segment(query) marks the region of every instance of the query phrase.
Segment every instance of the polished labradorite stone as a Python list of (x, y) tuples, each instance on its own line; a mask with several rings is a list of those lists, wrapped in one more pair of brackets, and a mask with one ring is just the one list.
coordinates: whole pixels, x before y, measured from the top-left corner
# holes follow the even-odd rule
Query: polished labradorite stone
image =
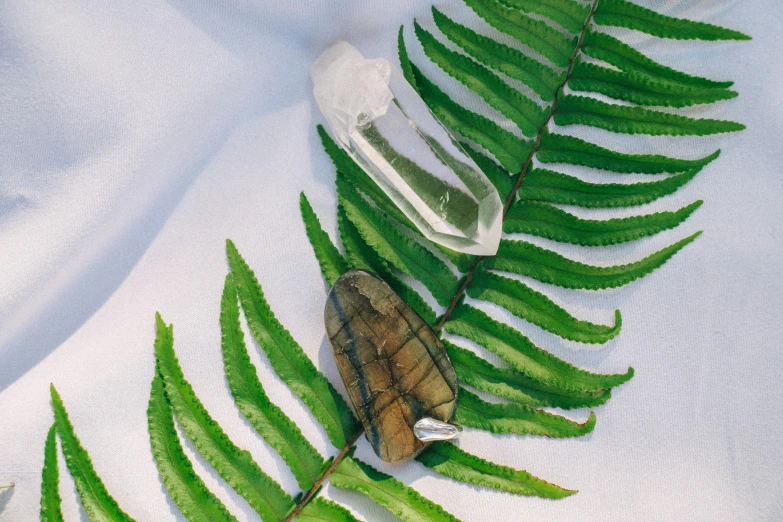
[(338, 367), (354, 407), (364, 427), (367, 436), (378, 456), (388, 462), (400, 462), (413, 457), (428, 445), (414, 436), (413, 426), (419, 420), (426, 417), (447, 422), (452, 418), (456, 405), (457, 386), (455, 372), (442, 344), (432, 329), (381, 279), (367, 271), (353, 270), (341, 276), (331, 290), (325, 309), (326, 329)]

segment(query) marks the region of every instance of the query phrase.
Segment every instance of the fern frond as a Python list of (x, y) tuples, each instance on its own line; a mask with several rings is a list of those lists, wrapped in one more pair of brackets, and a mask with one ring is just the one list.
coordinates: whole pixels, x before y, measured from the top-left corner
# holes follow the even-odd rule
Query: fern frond
[(343, 459), (331, 475), (331, 483), (336, 487), (356, 491), (363, 494), (376, 503), (384, 507), (404, 522), (460, 522), (456, 518), (447, 512), (441, 507), (424, 497), (398, 480), (377, 470), (353, 457), (352, 453)]
[(190, 522), (237, 521), (221, 501), (210, 492), (202, 480), (195, 472), (179, 441), (176, 431), (171, 407), (165, 395), (162, 377), (156, 367), (151, 387), (149, 406), (147, 411), (150, 440), (153, 456), (166, 489), (181, 512)]
[(297, 522), (360, 522), (348, 510), (336, 503), (321, 497), (316, 497), (307, 504), (296, 518)]
[(458, 288), (457, 278), (444, 262), (414, 240), (404, 235), (386, 219), (384, 215), (371, 208), (367, 202), (354, 190), (344, 190), (340, 197), (340, 203), (345, 210), (346, 215), (355, 226), (364, 240), (382, 257), (397, 269), (421, 281), (428, 289), (439, 304), (446, 306)]
[(536, 159), (544, 163), (553, 163), (557, 162), (566, 163), (621, 173), (636, 173), (647, 174), (670, 173), (679, 173), (701, 168), (717, 158), (720, 152), (719, 150), (703, 158), (693, 160), (677, 159), (659, 155), (643, 155), (627, 154), (616, 152), (578, 138), (552, 133), (545, 131), (542, 135), (540, 146), (536, 154)]
[(401, 26), (398, 38), (398, 47), (401, 64), (410, 82), (417, 90), (429, 108), (447, 128), (481, 146), (494, 155), (505, 169), (517, 172), (532, 150), (533, 140), (522, 140), (486, 117), (466, 109), (451, 100), (443, 91), (432, 82), (409, 60), (403, 37), (403, 30)]
[(330, 440), (335, 447), (343, 447), (360, 426), (343, 398), (321, 372), (316, 369), (312, 362), (287, 330), (282, 326), (271, 311), (255, 275), (240, 254), (230, 239), (227, 243), (227, 257), (251, 333), (266, 354), (275, 372), (309, 409), (324, 428)]
[(476, 395), (460, 387), (459, 392), (459, 401), (455, 412), (454, 421), (467, 427), (479, 429), (496, 434), (510, 434), (544, 436), (552, 438), (566, 438), (582, 436), (593, 431), (596, 421), (595, 414), (591, 412), (587, 421), (583, 423), (578, 423), (563, 417), (514, 403), (501, 404), (491, 403), (482, 400)]
[(476, 273), (467, 292), (470, 297), (491, 302), (505, 308), (513, 314), (565, 339), (581, 342), (602, 344), (616, 336), (621, 329), (621, 318), (619, 309), (615, 311), (615, 325), (611, 326), (595, 324), (587, 321), (578, 320), (543, 294), (534, 290), (518, 281), (494, 274), (480, 268)]
[(577, 61), (567, 85), (571, 90), (599, 93), (615, 99), (622, 100), (645, 106), (683, 107), (701, 104), (707, 104), (736, 97), (738, 92), (722, 88), (710, 88), (687, 86), (681, 84), (658, 80), (644, 74), (621, 72), (592, 63)]
[(125, 522), (133, 522), (132, 518), (121, 509), (116, 501), (108, 492), (105, 486), (95, 470), (88, 454), (81, 444), (73, 428), (62, 400), (55, 388), (52, 384), (50, 387), (52, 404), (54, 412), (56, 430), (61, 442), (61, 448), (64, 455), (68, 469), (74, 481), (82, 505), (90, 520), (95, 522), (107, 520)]
[(513, 48), (489, 38), (453, 21), (433, 7), (432, 11), (435, 22), (440, 31), (456, 45), (477, 61), (502, 73), (509, 77), (519, 81), (529, 87), (545, 101), (552, 101), (554, 93), (562, 82), (563, 73), (557, 73), (542, 63)]
[(601, 25), (621, 27), (637, 30), (655, 36), (674, 39), (696, 39), (713, 41), (718, 40), (749, 40), (750, 37), (740, 32), (716, 26), (711, 24), (666, 16), (644, 7), (637, 5), (626, 0), (601, 0), (595, 13), (594, 19), (597, 24)]
[(464, 451), (451, 442), (439, 441), (431, 444), (426, 451), (419, 455), (416, 459), (427, 467), (442, 475), (458, 481), (520, 495), (533, 496), (556, 499), (567, 497), (577, 492), (565, 489), (540, 479), (525, 471), (493, 463)]
[(502, 240), (497, 255), (481, 262), (484, 267), (514, 273), (566, 288), (597, 290), (622, 286), (646, 275), (662, 265), (675, 254), (702, 233), (698, 232), (633, 263), (606, 267), (589, 265), (571, 260), (557, 253), (523, 241)]
[(57, 457), (56, 434), (56, 429), (54, 423), (47, 434), (44, 451), (44, 461), (42, 473), (41, 495), (40, 508), (40, 517), (42, 522), (62, 522), (64, 521), (61, 509), (61, 498), (59, 492), (59, 477)]
[[(468, 305), (463, 304), (456, 309), (451, 318), (444, 326), (449, 333), (461, 336), (484, 347), (510, 364), (512, 368), (533, 380), (559, 390), (572, 390), (580, 392), (599, 392), (613, 388), (629, 380), (633, 374), (633, 368), (624, 374), (596, 374), (582, 370), (560, 359), (536, 346), (525, 336), (514, 328), (491, 318), (482, 311)], [(590, 333), (590, 339), (597, 338), (596, 334)], [(493, 276), (499, 280), (506, 279)], [(513, 288), (509, 293), (515, 293)], [(506, 284), (503, 280), (498, 283)]]
[(629, 73), (640, 73), (661, 81), (675, 82), (684, 85), (707, 88), (726, 88), (733, 85), (733, 81), (717, 81), (691, 75), (674, 69), (656, 62), (637, 50), (613, 36), (599, 31), (588, 30), (585, 36), (582, 51), (587, 55), (605, 62)]
[(523, 12), (537, 14), (547, 18), (572, 33), (579, 33), (590, 10), (589, 4), (581, 4), (573, 0), (499, 0), (504, 4), (511, 8), (517, 9)]
[(588, 97), (575, 95), (562, 95), (559, 99), (557, 110), (554, 116), (555, 124), (563, 126), (578, 124), (587, 125), (619, 133), (675, 136), (696, 135), (701, 136), (743, 130), (745, 126), (736, 122), (703, 118), (699, 119), (632, 106), (624, 106), (608, 103)]
[(353, 268), (361, 268), (369, 270), (381, 277), (412, 308), (430, 325), (434, 325), (436, 321), (436, 314), (427, 302), (414, 290), (393, 273), (386, 262), (365, 242), (354, 225), (346, 216), (342, 206), (338, 206), (338, 226), (343, 244)]
[(199, 452), (231, 487), (248, 502), (264, 521), (280, 521), (294, 506), (294, 501), (275, 481), (260, 469), (247, 450), (240, 449), (231, 441), (223, 430), (210, 416), (196, 395), (191, 386), (185, 379), (173, 349), (173, 327), (166, 325), (158, 313), (156, 316), (156, 328), (155, 353), (159, 371), (164, 384), (165, 394), (186, 434), (193, 442)]
[(460, 382), (477, 390), (492, 394), (516, 403), (534, 407), (558, 407), (564, 409), (570, 409), (600, 406), (609, 399), (611, 394), (609, 389), (583, 391), (572, 388), (568, 389), (544, 383), (511, 368), (501, 368), (494, 365), (470, 351), (443, 339), (445, 346)]
[(506, 199), (514, 188), (514, 180), (509, 173), (500, 165), (483, 153), (468, 145), (465, 145), (464, 150), (468, 154), (496, 188), (502, 201)]
[(304, 193), (300, 193), (300, 208), (303, 220), (305, 224), (307, 236), (312, 246), (324, 277), (329, 287), (331, 287), (340, 275), (348, 270), (348, 265), (345, 259), (334, 245), (326, 232), (322, 229), (319, 221)]
[(626, 184), (592, 183), (583, 181), (576, 177), (545, 169), (534, 169), (525, 176), (525, 190), (520, 193), (520, 199), (560, 204), (572, 205), (589, 208), (606, 208), (636, 206), (651, 202), (659, 198), (673, 193), (696, 176), (700, 169), (696, 169), (662, 179), (658, 181)]
[(502, 4), (494, 0), (465, 0), (466, 4), (479, 16), (494, 28), (511, 36), (520, 42), (548, 59), (556, 65), (565, 68), (568, 64), (571, 54), (576, 42), (576, 38), (569, 38), (551, 27), (543, 21), (534, 19), (516, 10), (507, 8)]
[(479, 95), (493, 108), (497, 110), (516, 124), (525, 136), (532, 137), (536, 135), (540, 126), (545, 120), (548, 114), (532, 100), (517, 90), (513, 88), (488, 69), (468, 57), (450, 50), (442, 44), (430, 33), (422, 28), (418, 23), (414, 23), (415, 33), (426, 55), (449, 75), (462, 83), (469, 89)]
[(659, 212), (651, 214), (604, 220), (590, 220), (582, 219), (548, 204), (531, 201), (520, 201), (510, 208), (503, 225), (504, 233), (525, 233), (557, 241), (587, 246), (603, 246), (628, 242), (676, 227), (691, 215), (703, 202), (699, 200), (673, 212)]
[(239, 310), (236, 285), (232, 274), (227, 274), (221, 304), (220, 324), (222, 340), (221, 344), (226, 378), (236, 405), (245, 417), (253, 426), (258, 434), (283, 458), (303, 490), (310, 489), (326, 466), (326, 461), (307, 440), (293, 421), (277, 406), (269, 400), (257, 376), (256, 369), (249, 357), (240, 325)]

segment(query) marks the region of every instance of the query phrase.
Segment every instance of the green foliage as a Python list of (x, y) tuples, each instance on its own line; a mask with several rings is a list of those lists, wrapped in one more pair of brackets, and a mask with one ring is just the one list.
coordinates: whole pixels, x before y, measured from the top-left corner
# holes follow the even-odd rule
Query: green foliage
[(147, 414), (151, 448), (153, 456), (158, 467), (161, 478), (170, 496), (184, 516), (192, 522), (207, 522), (215, 520), (236, 521), (221, 501), (209, 491), (204, 483), (195, 472), (179, 441), (175, 427), (172, 408), (165, 394), (163, 380), (157, 368), (151, 386), (150, 399)]
[(674, 212), (660, 212), (651, 214), (605, 220), (590, 220), (582, 219), (551, 205), (530, 201), (521, 201), (511, 207), (502, 226), (505, 233), (525, 233), (557, 241), (587, 246), (603, 246), (622, 243), (653, 235), (661, 231), (676, 227), (686, 219), (703, 203), (699, 200)]
[(61, 498), (59, 494), (59, 478), (57, 457), (56, 436), (56, 428), (53, 424), (48, 433), (45, 444), (44, 459), (44, 463), (42, 473), (41, 498), (41, 506), (40, 515), (42, 522), (61, 522), (64, 520), (61, 510)]
[(325, 429), (334, 447), (342, 447), (358, 428), (358, 423), (345, 401), (323, 374), (318, 371), (299, 345), (275, 317), (265, 298), (257, 279), (232, 242), (228, 239), (227, 246), (228, 261), (251, 333), (265, 352), (275, 372), (307, 406)]
[(534, 51), (545, 57), (557, 66), (566, 67), (576, 42), (576, 38), (569, 38), (551, 27), (545, 22), (531, 17), (517, 10), (508, 8), (493, 0), (465, 0), (466, 4), (478, 15), (494, 28), (511, 36)]
[(348, 265), (346, 261), (331, 241), (326, 233), (321, 227), (317, 217), (303, 192), (300, 196), (300, 207), (308, 238), (312, 244), (324, 277), (328, 285), (332, 286), (339, 276), (348, 269)]
[(356, 191), (346, 190), (340, 196), (340, 204), (345, 210), (346, 215), (356, 227), (363, 239), (377, 251), (379, 255), (400, 271), (419, 280), (428, 288), (439, 304), (446, 306), (457, 290), (459, 281), (444, 262), (414, 240), (406, 236), (380, 213), (373, 209), (365, 199)]
[(611, 35), (597, 31), (589, 30), (585, 36), (582, 52), (587, 55), (596, 58), (616, 67), (625, 72), (642, 74), (659, 81), (666, 81), (688, 86), (712, 88), (726, 88), (734, 84), (730, 81), (717, 81), (691, 75), (671, 68), (656, 62), (634, 48)]
[(744, 129), (744, 125), (730, 121), (710, 119), (699, 119), (637, 107), (612, 104), (584, 96), (564, 95), (559, 98), (558, 109), (554, 116), (555, 124), (564, 126), (578, 124), (587, 125), (619, 133), (675, 136), (694, 135), (701, 136), (719, 133), (738, 131)]
[(665, 16), (654, 11), (632, 3), (626, 0), (601, 0), (598, 4), (594, 19), (596, 24), (621, 27), (638, 30), (654, 36), (676, 39), (728, 40), (749, 40), (750, 37), (742, 33), (710, 24)]
[(545, 130), (541, 137), (540, 146), (535, 158), (544, 163), (566, 163), (621, 173), (642, 173), (647, 174), (670, 173), (680, 173), (692, 170), (697, 170), (706, 165), (719, 156), (719, 150), (699, 160), (687, 160), (670, 158), (660, 155), (635, 155), (616, 152), (578, 138), (551, 133)]
[(562, 387), (557, 384), (549, 384), (510, 367), (497, 367), (469, 350), (443, 340), (444, 345), (455, 369), (458, 379), (464, 384), (481, 391), (489, 393), (513, 402), (534, 407), (555, 407), (569, 409), (598, 406), (605, 403), (610, 397), (610, 389), (579, 389), (575, 386)]
[[(463, 0), (485, 22), (522, 45), (509, 45), (455, 22), (433, 8), (434, 21), (445, 40), (414, 23), (416, 39), (426, 56), (446, 73), (445, 81), (459, 81), (504, 117), (497, 122), (454, 101), (410, 60), (401, 28), (397, 41), (404, 77), (496, 187), (505, 203), (504, 233), (526, 234), (593, 248), (627, 242), (678, 226), (701, 204), (700, 200), (677, 210), (600, 220), (580, 218), (553, 205), (576, 205), (587, 209), (636, 207), (675, 193), (720, 154), (690, 159), (616, 151), (600, 144), (600, 131), (587, 140), (561, 134), (559, 126), (579, 124), (619, 133), (677, 136), (741, 131), (743, 124), (723, 120), (689, 118), (669, 108), (726, 101), (736, 96), (731, 82), (698, 77), (657, 62), (598, 26), (617, 26), (675, 39), (748, 39), (743, 33), (704, 23), (669, 17), (623, 0)], [(600, 266), (579, 262), (521, 239), (503, 238), (496, 256), (478, 257), (457, 253), (429, 242), (381, 188), (318, 126), (318, 133), (337, 170), (338, 228), (344, 255), (323, 229), (304, 193), (299, 202), (307, 235), (328, 286), (349, 268), (365, 268), (378, 274), (437, 331), (454, 335), (454, 342), (443, 340), (461, 385), (454, 421), (468, 428), (503, 434), (573, 437), (589, 434), (597, 422), (594, 412), (582, 424), (540, 408), (594, 408), (608, 401), (614, 388), (630, 380), (635, 372), (600, 374), (576, 367), (532, 343), (523, 333), (530, 323), (560, 338), (589, 343), (604, 343), (618, 334), (622, 323), (618, 309), (613, 326), (579, 320), (544, 294), (497, 272), (508, 272), (565, 288), (598, 290), (625, 285), (657, 269), (701, 233), (696, 232), (667, 247), (626, 265)], [(162, 481), (174, 502), (189, 520), (235, 520), (195, 472), (179, 443), (175, 416), (200, 455), (266, 520), (355, 522), (349, 510), (320, 496), (324, 483), (360, 492), (404, 521), (453, 521), (455, 517), (398, 481), (352, 456), (362, 430), (347, 404), (273, 314), (256, 276), (231, 241), (227, 241), (228, 273), (221, 302), (220, 321), (225, 378), (237, 408), (271, 448), (279, 454), (303, 491), (291, 497), (252, 460), (250, 453), (237, 447), (207, 412), (182, 372), (174, 352), (172, 328), (157, 317), (156, 364), (147, 414), (151, 448)], [(65, 460), (90, 520), (131, 520), (108, 493), (75, 434), (59, 395), (51, 388), (55, 423), (46, 440), (42, 481), (41, 519), (61, 521), (55, 433), (59, 435)], [(437, 442), (416, 458), (431, 470), (453, 480), (512, 493), (557, 499), (575, 493), (518, 470), (481, 459), (448, 442)], [(250, 330), (278, 377), (300, 398), (340, 453), (325, 461), (290, 418), (267, 398), (244, 343), (238, 299)], [(670, 174), (643, 183), (587, 182), (573, 176), (537, 166), (561, 163), (616, 173)], [(497, 321), (465, 301), (467, 297), (500, 306), (526, 322), (518, 328)], [(403, 161), (408, 179), (415, 186), (423, 172), (414, 164)], [(502, 359), (498, 366), (481, 355), (485, 349)], [(564, 93), (566, 87), (608, 99)], [(443, 316), (437, 317), (428, 297), (440, 304)], [(458, 345), (459, 341), (477, 344), (479, 353)], [(465, 386), (493, 397), (485, 401)], [(507, 130), (517, 126), (525, 138)], [(514, 80), (527, 87), (520, 93)]]
[(299, 522), (320, 522), (324, 521), (335, 522), (359, 522), (348, 510), (337, 504), (322, 497), (315, 497), (312, 501), (307, 504), (296, 520)]
[(495, 41), (451, 20), (434, 7), (432, 11), (436, 23), (441, 32), (473, 58), (487, 66), (499, 71), (511, 78), (518, 80), (532, 89), (545, 101), (552, 101), (555, 92), (562, 81), (562, 76), (540, 62), (528, 56), (516, 49)]
[(417, 457), (418, 461), (442, 475), (464, 482), (479, 486), (483, 486), (511, 493), (548, 498), (562, 498), (576, 493), (576, 491), (564, 489), (533, 476), (529, 473), (493, 463), (466, 452), (450, 442), (441, 441), (432, 443), (427, 450)]
[(82, 505), (89, 519), (94, 522), (107, 521), (132, 521), (132, 518), (122, 511), (115, 499), (109, 494), (105, 486), (95, 470), (89, 456), (76, 435), (62, 400), (55, 388), (52, 384), (50, 388), (55, 420), (55, 428), (60, 439), (62, 451), (69, 471), (74, 481)]
[(674, 192), (692, 179), (698, 173), (697, 169), (651, 182), (626, 184), (606, 183), (589, 183), (572, 176), (545, 169), (533, 169), (525, 176), (525, 191), (520, 195), (520, 199), (578, 206), (588, 208), (604, 208), (636, 206), (647, 203)]
[(481, 96), (489, 105), (503, 114), (516, 124), (525, 136), (531, 137), (537, 134), (538, 129), (548, 116), (536, 103), (504, 82), (501, 78), (479, 64), (461, 54), (451, 51), (431, 34), (415, 23), (415, 32), (427, 56), (431, 59), (450, 75)]
[(156, 314), (156, 329), (155, 352), (158, 369), (164, 384), (166, 397), (184, 430), (202, 455), (226, 482), (246, 500), (265, 522), (282, 519), (294, 505), (293, 499), (254, 462), (249, 452), (236, 446), (208, 413), (190, 385), (185, 379), (173, 349), (173, 327), (165, 324), (159, 314)]
[(622, 286), (646, 275), (663, 264), (686, 245), (701, 234), (698, 232), (634, 263), (606, 267), (589, 265), (571, 260), (554, 252), (523, 241), (502, 240), (497, 255), (482, 261), (483, 267), (510, 272), (534, 278), (540, 281), (567, 288), (597, 290)]
[(344, 489), (349, 489), (361, 493), (380, 505), (405, 522), (457, 522), (458, 520), (439, 506), (428, 500), (412, 489), (390, 476), (379, 471), (349, 455), (342, 460), (330, 477), (332, 485)]
[(536, 435), (557, 438), (579, 437), (591, 432), (595, 426), (596, 418), (592, 412), (586, 422), (580, 424), (560, 416), (519, 404), (513, 403), (490, 403), (482, 400), (476, 395), (461, 387), (459, 391), (459, 400), (454, 419), (459, 424), (497, 434)]
[(622, 72), (592, 63), (577, 61), (573, 69), (568, 85), (572, 90), (593, 92), (600, 93), (615, 99), (623, 100), (646, 106), (659, 106), (682, 107), (700, 104), (712, 103), (721, 100), (731, 99), (737, 96), (737, 92), (722, 88), (699, 88), (666, 81), (661, 81), (644, 74), (632, 72)]
[(482, 311), (468, 305), (461, 305), (454, 312), (445, 327), (449, 333), (461, 336), (482, 346), (508, 362), (511, 367), (536, 382), (555, 387), (561, 390), (577, 390), (583, 392), (596, 392), (614, 387), (623, 383), (630, 379), (633, 373), (631, 368), (624, 374), (604, 375), (591, 373), (577, 368), (534, 345), (528, 338), (514, 328), (491, 318)]
[(573, 0), (501, 0), (501, 2), (514, 9), (518, 9), (526, 13), (540, 15), (545, 18), (554, 22), (572, 33), (578, 33), (581, 29), (588, 14), (590, 9), (589, 5), (581, 4)]
[(477, 271), (466, 293), (471, 297), (491, 302), (504, 307), (513, 314), (563, 338), (586, 343), (604, 343), (616, 336), (620, 332), (621, 322), (620, 312), (616, 309), (614, 326), (600, 325), (577, 319), (542, 293), (536, 291), (516, 280), (494, 274), (482, 269)]
[(277, 451), (289, 467), (303, 491), (311, 488), (325, 467), (325, 460), (306, 439), (293, 421), (277, 406), (270, 401), (258, 379), (255, 367), (250, 360), (241, 330), (236, 286), (232, 274), (227, 274), (221, 305), (220, 321), (222, 337), (222, 349), (226, 379), (237, 407), (269, 445)]

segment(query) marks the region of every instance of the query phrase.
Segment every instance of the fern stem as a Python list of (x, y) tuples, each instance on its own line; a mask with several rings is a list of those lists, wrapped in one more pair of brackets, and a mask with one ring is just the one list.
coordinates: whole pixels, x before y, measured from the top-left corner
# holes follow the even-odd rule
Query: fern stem
[[(576, 59), (581, 51), (583, 43), (587, 30), (590, 25), (598, 5), (599, 0), (593, 0), (590, 11), (580, 31), (576, 45), (567, 65), (566, 73), (562, 82), (555, 91), (549, 115), (538, 130), (534, 143), (529, 154), (516, 177), (514, 185), (507, 197), (503, 207), (503, 217), (505, 217), (524, 181), (525, 176), (534, 156), (539, 149), (542, 137), (556, 111), (558, 100), (563, 89), (571, 76)], [(434, 329), (436, 333), (440, 332), (466, 291), (480, 262), (485, 256), (477, 256), (467, 272), (459, 289), (450, 302), (447, 308), (438, 321)]]
[[(566, 83), (570, 78), (575, 62), (581, 50), (586, 32), (594, 16), (599, 0), (593, 0), (591, 9), (582, 27), (574, 50), (569, 60), (564, 79), (555, 91), (551, 108), (548, 117), (538, 130), (534, 144), (520, 171), (517, 175), (515, 183), (504, 204), (503, 213), (504, 218), (516, 195), (522, 186), (526, 172), (535, 154), (539, 148), (543, 134), (549, 123), (554, 116), (559, 96)], [(315, 496), (328, 478), (353, 447), (363, 433), (363, 429), (359, 429), (344, 446), (290, 513), (286, 517), (282, 522), (291, 522)], [(444, 325), (448, 320), (473, 279), (480, 261), (486, 256), (476, 256), (465, 275), (458, 290), (434, 328), (436, 333), (440, 332)]]
[(297, 516), (317, 493), (327, 479), (353, 447), (364, 431), (361, 427), (356, 433), (345, 445), (329, 465), (318, 478), (313, 485), (297, 504), (293, 510), (287, 515), (283, 522), (290, 522)]

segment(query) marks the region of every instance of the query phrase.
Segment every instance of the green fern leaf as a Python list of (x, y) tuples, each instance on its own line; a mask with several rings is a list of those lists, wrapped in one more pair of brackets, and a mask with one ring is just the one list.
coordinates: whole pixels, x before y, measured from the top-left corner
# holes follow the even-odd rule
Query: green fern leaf
[(628, 73), (639, 73), (661, 81), (667, 81), (695, 87), (712, 88), (725, 88), (733, 85), (732, 81), (717, 81), (691, 75), (658, 63), (617, 38), (599, 31), (588, 31), (585, 36), (582, 50), (586, 55), (599, 59)]
[(190, 385), (185, 379), (173, 349), (173, 327), (166, 326), (159, 314), (156, 314), (156, 328), (155, 351), (158, 368), (164, 383), (165, 394), (186, 434), (193, 442), (199, 452), (231, 487), (246, 500), (265, 522), (282, 520), (294, 506), (293, 500), (276, 482), (263, 472), (253, 460), (249, 452), (237, 447), (207, 412)]
[(477, 271), (467, 292), (470, 297), (495, 303), (507, 309), (513, 314), (565, 339), (581, 342), (602, 344), (613, 338), (619, 333), (621, 326), (621, 318), (619, 310), (615, 310), (615, 326), (609, 326), (596, 324), (576, 319), (564, 309), (553, 302), (547, 297), (518, 281), (482, 270)]
[(359, 428), (358, 422), (345, 401), (323, 374), (318, 371), (299, 345), (275, 317), (266, 301), (261, 287), (254, 274), (240, 254), (230, 239), (227, 243), (227, 254), (229, 263), (250, 330), (256, 340), (265, 352), (275, 372), (286, 384), (308, 407), (324, 428), (330, 440), (335, 447), (342, 448)]
[(522, 12), (538, 14), (551, 20), (572, 33), (579, 33), (590, 10), (590, 6), (582, 4), (572, 0), (499, 0), (510, 8), (521, 10)]
[(233, 275), (227, 274), (221, 304), (220, 320), (222, 337), (222, 349), (226, 378), (235, 402), (238, 408), (255, 429), (289, 466), (299, 485), (304, 490), (310, 489), (325, 467), (326, 461), (307, 440), (293, 421), (278, 407), (269, 400), (257, 376), (256, 369), (250, 360), (240, 325), (237, 291)]
[[(582, 392), (599, 392), (610, 389), (627, 381), (633, 376), (633, 369), (629, 368), (625, 374), (595, 374), (578, 368), (537, 347), (525, 336), (514, 328), (492, 319), (483, 312), (469, 305), (462, 305), (456, 309), (452, 317), (445, 325), (445, 330), (454, 335), (458, 335), (477, 343), (503, 359), (514, 369), (531, 379), (562, 391), (571, 390)], [(541, 308), (556, 306), (552, 303), (544, 303)], [(500, 280), (505, 279), (497, 276), (491, 276)], [(516, 293), (512, 287), (509, 293)], [(595, 338), (591, 331), (589, 338)], [(527, 292), (534, 292), (526, 287)], [(497, 281), (503, 285), (505, 281)], [(572, 318), (571, 322), (579, 322)]]
[(706, 135), (743, 130), (745, 126), (739, 123), (723, 120), (689, 118), (684, 116), (656, 111), (640, 107), (615, 105), (584, 96), (568, 95), (560, 95), (557, 110), (554, 116), (555, 123), (562, 126), (580, 124), (601, 128), (617, 133), (678, 136), (687, 135)]
[(525, 175), (525, 188), (520, 194), (520, 199), (579, 206), (589, 208), (606, 208), (636, 206), (653, 201), (663, 196), (671, 194), (695, 177), (700, 169), (695, 169), (654, 182), (623, 184), (589, 183), (572, 176), (544, 169), (534, 169)]
[(165, 396), (163, 380), (157, 368), (151, 386), (151, 395), (147, 412), (151, 447), (161, 478), (170, 496), (184, 516), (191, 522), (236, 521), (220, 500), (209, 491), (204, 483), (194, 470), (179, 441), (176, 431), (171, 407)]
[(331, 287), (340, 275), (349, 269), (346, 261), (331, 241), (327, 233), (322, 229), (319, 221), (304, 193), (300, 193), (300, 208), (305, 225), (308, 238), (312, 246), (324, 277), (329, 287)]
[(516, 403), (523, 404), (533, 407), (556, 407), (568, 409), (599, 406), (605, 403), (610, 397), (610, 390), (585, 391), (565, 388), (543, 383), (511, 368), (499, 368), (466, 349), (444, 340), (443, 341), (460, 382), (477, 390), (489, 393)]
[(719, 156), (719, 150), (703, 158), (695, 160), (688, 160), (671, 158), (660, 155), (639, 155), (618, 153), (578, 138), (546, 132), (544, 132), (535, 158), (544, 163), (551, 163), (560, 162), (623, 173), (640, 173), (647, 174), (670, 173), (679, 173), (701, 168)]
[(602, 246), (622, 243), (653, 235), (663, 230), (674, 228), (690, 216), (704, 202), (700, 200), (673, 212), (660, 212), (651, 214), (604, 220), (585, 220), (550, 205), (531, 201), (521, 201), (511, 207), (503, 224), (504, 233), (525, 233), (557, 241), (587, 246)]
[(662, 265), (675, 254), (702, 233), (698, 232), (633, 263), (606, 267), (589, 265), (568, 259), (557, 253), (523, 241), (502, 240), (496, 257), (486, 258), (481, 264), (486, 268), (492, 268), (530, 277), (537, 280), (566, 288), (597, 290), (622, 286), (646, 275)]
[(603, 25), (621, 27), (638, 30), (654, 36), (676, 39), (725, 40), (749, 40), (750, 37), (740, 32), (705, 23), (670, 17), (624, 0), (600, 0), (594, 18), (596, 24)]
[(397, 269), (419, 280), (428, 288), (439, 304), (446, 306), (459, 287), (457, 278), (444, 262), (414, 240), (404, 235), (381, 214), (374, 210), (355, 190), (344, 190), (340, 196), (340, 203), (345, 210), (346, 215), (355, 226), (364, 240), (381, 256)]
[(398, 480), (373, 468), (367, 464), (352, 457), (352, 451), (340, 463), (330, 477), (331, 483), (336, 487), (356, 491), (363, 494), (392, 513), (404, 522), (460, 522), (455, 518), (441, 507), (424, 497)]
[(41, 491), (40, 512), (41, 522), (63, 522), (63, 517), (61, 509), (61, 498), (59, 492), (59, 476), (57, 458), (56, 435), (56, 429), (53, 424), (48, 433), (45, 444)]
[(581, 424), (560, 416), (514, 403), (503, 404), (489, 403), (463, 388), (459, 388), (459, 400), (455, 413), (454, 422), (465, 426), (490, 432), (496, 434), (510, 434), (544, 436), (552, 438), (566, 438), (582, 436), (593, 431), (596, 421), (595, 414), (591, 412), (587, 421)]
[(464, 148), (465, 152), (473, 159), (476, 164), (493, 184), (498, 191), (501, 201), (505, 200), (514, 188), (515, 180), (502, 166), (481, 152), (466, 144)]
[(316, 497), (306, 505), (302, 511), (296, 518), (296, 522), (360, 522), (347, 509), (337, 504), (322, 497)]
[(425, 54), (448, 74), (465, 85), (469, 89), (483, 98), (489, 105), (503, 114), (516, 124), (525, 136), (531, 137), (536, 135), (539, 128), (549, 115), (532, 100), (510, 86), (488, 69), (465, 56), (450, 50), (442, 44), (430, 33), (422, 28), (418, 23), (414, 23), (415, 33), (424, 50)]
[(658, 80), (644, 74), (621, 72), (592, 63), (577, 61), (572, 71), (568, 86), (571, 90), (599, 93), (615, 99), (627, 101), (640, 105), (652, 106), (683, 107), (701, 104), (707, 104), (736, 97), (737, 92), (721, 88), (709, 88), (686, 86), (681, 84)]
[(479, 16), (496, 29), (513, 37), (523, 44), (550, 60), (556, 65), (565, 68), (567, 66), (573, 50), (576, 44), (576, 38), (569, 38), (557, 31), (541, 20), (536, 20), (516, 10), (507, 8), (494, 0), (465, 0), (466, 4)]
[(50, 387), (52, 404), (54, 412), (56, 431), (60, 438), (62, 451), (69, 471), (72, 476), (82, 504), (90, 520), (94, 522), (105, 521), (134, 521), (119, 506), (116, 501), (108, 492), (102, 481), (95, 471), (89, 456), (82, 446), (75, 433), (61, 398), (52, 384)]
[(442, 33), (477, 61), (527, 85), (545, 101), (552, 101), (555, 93), (562, 82), (563, 74), (558, 74), (540, 62), (511, 47), (500, 43), (488, 37), (481, 35), (470, 29), (453, 21), (433, 7), (432, 11), (435, 23)]
[(572, 490), (567, 490), (538, 478), (525, 471), (517, 470), (513, 468), (493, 463), (471, 454), (459, 448), (451, 442), (441, 441), (433, 443), (415, 459), (442, 475), (459, 481), (520, 495), (533, 496), (556, 499), (567, 497), (577, 492)]
[(418, 292), (414, 290), (395, 275), (391, 271), (387, 264), (363, 239), (356, 228), (345, 215), (343, 207), (338, 205), (338, 226), (343, 244), (353, 268), (358, 268), (370, 270), (387, 282), (393, 290), (431, 326), (436, 324), (436, 315), (434, 311)]
[(432, 82), (409, 60), (403, 37), (403, 30), (401, 26), (398, 37), (398, 48), (401, 65), (410, 83), (414, 86), (430, 109), (446, 127), (486, 149), (510, 172), (517, 172), (532, 150), (533, 140), (521, 140), (516, 136), (489, 119), (466, 109), (454, 102), (439, 88)]

